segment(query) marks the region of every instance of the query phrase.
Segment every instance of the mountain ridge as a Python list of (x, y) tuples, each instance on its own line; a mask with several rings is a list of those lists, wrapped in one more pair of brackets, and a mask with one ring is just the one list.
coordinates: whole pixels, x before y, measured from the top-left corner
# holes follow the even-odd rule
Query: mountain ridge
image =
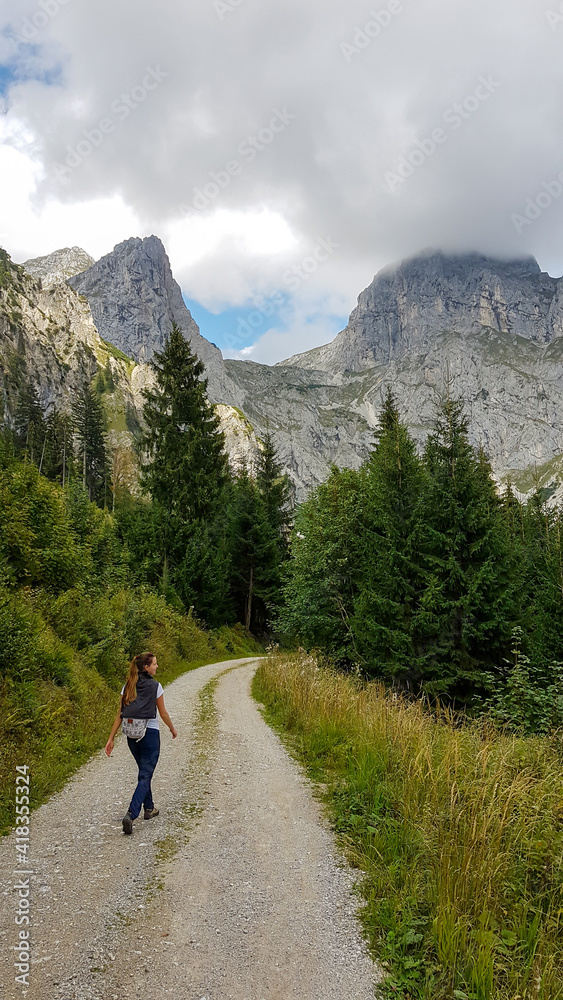
[[(563, 450), (563, 367), (562, 280), (546, 275), (532, 257), (501, 261), (478, 253), (453, 256), (432, 250), (382, 270), (361, 294), (347, 326), (331, 343), (271, 366), (222, 358), (221, 352), (203, 337), (183, 301), (162, 242), (156, 236), (126, 240), (93, 266), (69, 279), (84, 304), (88, 300), (102, 339), (128, 354), (133, 347), (145, 361), (164, 345), (172, 320), (177, 321), (205, 364), (210, 401), (228, 409), (231, 424), (242, 412), (247, 460), (266, 432), (270, 432), (300, 498), (327, 476), (331, 464), (358, 467), (373, 447), (375, 429), (387, 386), (395, 393), (402, 416), (420, 447), (432, 426), (436, 404), (447, 391), (466, 400), (472, 443), (485, 446), (499, 480), (509, 474), (529, 481), (531, 468), (556, 469)], [(139, 390), (151, 373), (144, 362), (131, 363), (132, 396), (140, 405)]]
[(484, 326), (502, 333), (515, 334), (546, 344), (563, 334), (563, 281), (542, 271), (534, 257), (496, 258), (475, 252), (447, 256), (441, 251), (429, 250), (380, 270), (369, 285), (361, 292), (348, 324), (330, 343), (297, 355), (278, 363), (283, 366), (311, 367), (318, 370), (362, 371), (382, 362), (387, 363), (409, 351), (429, 348), (436, 334), (453, 328), (464, 334)]

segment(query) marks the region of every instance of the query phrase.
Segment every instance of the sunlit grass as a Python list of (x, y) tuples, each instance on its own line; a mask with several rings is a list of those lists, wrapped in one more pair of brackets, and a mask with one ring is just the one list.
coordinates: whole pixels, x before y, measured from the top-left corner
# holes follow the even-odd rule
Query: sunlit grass
[(327, 797), (335, 827), (350, 858), (363, 871), (364, 921), (374, 956), (385, 963), (389, 973), (384, 990), (389, 996), (451, 1000), (556, 1000), (563, 997), (563, 758), (561, 737), (520, 737), (501, 732), (487, 721), (461, 723), (447, 712), (430, 713), (422, 704), (395, 698), (374, 682), (367, 685), (318, 665), (313, 657), (292, 655), (271, 658), (260, 666), (255, 682), (255, 696), (265, 704), (269, 718), (291, 737), (291, 746), (313, 775), (327, 784)]

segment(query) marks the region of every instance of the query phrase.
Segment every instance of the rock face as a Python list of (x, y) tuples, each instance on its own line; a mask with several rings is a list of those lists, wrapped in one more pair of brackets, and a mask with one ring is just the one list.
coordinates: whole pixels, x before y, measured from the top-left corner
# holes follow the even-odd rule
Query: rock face
[(46, 288), (19, 266), (12, 264), (7, 254), (0, 250), (2, 265), (2, 279), (0, 283), (0, 360), (5, 371), (12, 356), (17, 355), (24, 358), (29, 375), (35, 379), (43, 405), (47, 407), (64, 399), (86, 377), (91, 377), (100, 365), (105, 365), (110, 357), (97, 332), (87, 303), (80, 299), (66, 283), (57, 282)]
[[(235, 388), (228, 384), (221, 354), (218, 348), (201, 336), (198, 328), (183, 300), (180, 287), (173, 277), (168, 256), (161, 241), (155, 235), (143, 239), (131, 238), (116, 246), (113, 251), (81, 273), (69, 279), (70, 286), (88, 300), (96, 326), (101, 336), (139, 363), (150, 361), (155, 351), (161, 351), (175, 322), (190, 342), (192, 349), (206, 366), (211, 398), (217, 401), (227, 395), (235, 396)], [(237, 402), (233, 397), (228, 402)]]
[(25, 261), (22, 265), (26, 272), (40, 281), (43, 288), (47, 287), (53, 284), (63, 282), (90, 267), (96, 262), (86, 251), (78, 247), (60, 249), (46, 256)]
[(409, 352), (419, 353), (432, 347), (438, 335), (452, 331), (466, 335), (484, 327), (499, 333), (522, 337), (540, 345), (546, 345), (563, 334), (563, 282), (542, 272), (533, 257), (503, 261), (476, 254), (447, 256), (439, 252), (427, 252), (379, 272), (369, 286), (361, 293), (348, 325), (330, 344), (293, 357), (281, 364), (332, 372), (361, 371), (402, 358)]
[[(331, 343), (270, 367), (249, 362), (227, 361), (202, 336), (182, 300), (162, 244), (156, 238), (128, 240), (91, 268), (69, 281), (88, 298), (102, 336), (138, 359), (147, 358), (163, 346), (174, 317), (205, 364), (211, 401), (231, 408), (226, 428), (238, 408), (248, 420), (256, 439), (269, 430), (300, 497), (326, 477), (331, 464), (358, 467), (373, 445), (375, 428), (387, 385), (395, 391), (402, 414), (420, 445), (433, 424), (434, 408), (450, 384), (450, 392), (467, 400), (473, 442), (485, 446), (499, 477), (511, 472), (518, 482), (528, 483), (530, 467), (551, 469), (552, 460), (563, 452), (563, 305), (563, 281), (542, 273), (533, 257), (504, 262), (477, 254), (450, 256), (430, 251), (381, 272), (361, 295), (345, 330)], [(234, 462), (243, 441), (246, 461), (252, 466), (253, 436), (247, 437), (243, 425), (228, 439)]]
[[(263, 435), (269, 431), (300, 498), (327, 476), (331, 463), (357, 468), (370, 451), (386, 388), (390, 386), (413, 436), (421, 446), (433, 424), (435, 406), (447, 391), (466, 400), (472, 443), (484, 445), (499, 479), (509, 473), (522, 494), (533, 488), (534, 479), (561, 495), (563, 478), (563, 281), (542, 273), (533, 258), (505, 262), (474, 254), (450, 257), (429, 252), (380, 272), (360, 297), (347, 327), (332, 343), (271, 367), (248, 362), (224, 360), (219, 350), (202, 337), (182, 298), (161, 242), (156, 238), (126, 240), (105, 258), (70, 278), (68, 286), (57, 281), (47, 288), (7, 260), (0, 285), (0, 361), (17, 352), (26, 354), (29, 369), (38, 377), (43, 403), (64, 398), (85, 373), (110, 367), (117, 388), (104, 396), (111, 440), (119, 450), (131, 445), (132, 414), (140, 418), (143, 388), (153, 376), (145, 361), (164, 346), (173, 321), (177, 322), (206, 366), (209, 397), (218, 407), (232, 465), (254, 465)], [(75, 251), (60, 251), (64, 268)], [(53, 256), (45, 272), (54, 275)]]

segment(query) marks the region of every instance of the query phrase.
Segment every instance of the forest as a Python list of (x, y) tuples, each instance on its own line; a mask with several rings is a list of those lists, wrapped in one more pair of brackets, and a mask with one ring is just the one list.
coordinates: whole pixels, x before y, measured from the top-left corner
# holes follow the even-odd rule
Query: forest
[[(154, 385), (143, 391), (143, 426), (135, 441), (141, 482), (133, 491), (124, 484), (104, 445), (103, 372), (74, 395), (70, 411), (42, 411), (37, 389), (21, 358), (14, 358), (4, 374), (1, 474), (2, 505), (1, 580), (6, 645), (17, 602), (41, 600), (50, 613), (83, 587), (109, 594), (119, 587), (159, 596), (168, 614), (190, 615), (212, 629), (240, 624), (250, 637), (320, 652), (341, 669), (434, 704), (437, 700), (472, 715), (486, 714), (529, 732), (549, 732), (563, 722), (563, 566), (560, 509), (549, 504), (547, 491), (538, 489), (523, 503), (508, 483), (499, 490), (484, 450), (472, 447), (463, 402), (448, 396), (437, 409), (434, 427), (421, 454), (401, 419), (398, 402), (388, 388), (371, 452), (358, 470), (336, 468), (297, 508), (270, 435), (265, 437), (254, 468), (230, 469), (217, 415), (207, 398), (203, 367), (176, 326), (164, 350), (153, 359)], [(17, 677), (30, 658), (31, 624), (11, 635), (10, 673)], [(35, 669), (48, 679), (66, 676), (47, 654), (33, 657)], [(95, 668), (108, 675), (106, 650), (96, 653)], [(92, 637), (86, 632), (73, 638), (92, 648)], [(120, 647), (127, 656), (136, 639)]]

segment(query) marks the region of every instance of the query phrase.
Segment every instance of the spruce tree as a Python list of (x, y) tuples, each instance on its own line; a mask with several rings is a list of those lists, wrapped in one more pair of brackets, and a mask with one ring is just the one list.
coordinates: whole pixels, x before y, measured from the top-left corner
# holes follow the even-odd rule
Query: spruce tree
[(410, 687), (416, 678), (415, 648), (412, 621), (423, 586), (423, 576), (419, 511), (420, 497), (426, 483), (426, 477), (414, 443), (400, 418), (395, 400), (389, 388), (378, 423), (376, 448), (362, 469), (362, 501), (358, 524), (357, 591), (351, 628), (366, 672)]
[(108, 505), (109, 496), (110, 474), (105, 442), (105, 420), (100, 400), (92, 383), (85, 380), (75, 394), (73, 412), (74, 424), (79, 446), (78, 453), (78, 466), (83, 485), (90, 499), (103, 507)]
[(264, 438), (263, 449), (260, 453), (257, 466), (256, 485), (261, 498), (264, 512), (264, 549), (268, 554), (268, 559), (263, 562), (262, 571), (261, 594), (267, 613), (263, 621), (269, 620), (280, 605), (284, 565), (289, 556), (290, 529), (294, 504), (293, 497), (293, 488), (287, 475), (282, 470), (271, 436), (268, 432)]
[(343, 665), (358, 664), (359, 658), (351, 623), (357, 592), (357, 568), (358, 520), (361, 503), (360, 473), (333, 466), (327, 481), (316, 488), (296, 511), (291, 548), (292, 557), (286, 568), (286, 582), (283, 588), (283, 605), (279, 614), (278, 625), (285, 637), (296, 639), (307, 647), (321, 648)]
[(19, 382), (18, 391), (18, 401), (14, 421), (14, 434), (16, 450), (27, 458), (39, 467), (46, 437), (46, 425), (44, 412), (40, 402), (37, 386), (35, 380), (27, 376), (24, 369)]
[(140, 442), (144, 461), (141, 474), (142, 487), (152, 497), (152, 509), (160, 542), (160, 561), (187, 606), (193, 605), (209, 621), (223, 613), (227, 584), (224, 559), (224, 527), (221, 523), (221, 503), (229, 475), (219, 418), (207, 398), (207, 381), (204, 377), (204, 367), (194, 354), (179, 328), (174, 324), (164, 350), (155, 354), (151, 364), (155, 378), (154, 388), (144, 390), (144, 418), (146, 429)]
[(277, 568), (277, 540), (269, 529), (266, 507), (257, 483), (249, 474), (245, 465), (234, 479), (230, 493), (227, 538), (230, 560), (230, 595), (235, 619), (243, 623), (248, 631), (261, 632), (265, 631), (267, 616), (267, 603), (273, 576)]
[(434, 431), (428, 438), (424, 458), (429, 477), (429, 485), (423, 496), (422, 514), (424, 518), (426, 583), (413, 623), (413, 633), (417, 638), (417, 656), (420, 685), (430, 695), (444, 695), (462, 702), (470, 702), (475, 694), (486, 692), (490, 684), (491, 672), (498, 675), (509, 648), (514, 616), (514, 598), (508, 544), (498, 496), (487, 459), (472, 448), (468, 438), (468, 424), (461, 401), (447, 399), (439, 410)]
[(73, 425), (71, 415), (53, 406), (46, 419), (46, 439), (39, 470), (48, 478), (59, 483), (64, 487), (75, 473), (75, 462), (73, 450)]

